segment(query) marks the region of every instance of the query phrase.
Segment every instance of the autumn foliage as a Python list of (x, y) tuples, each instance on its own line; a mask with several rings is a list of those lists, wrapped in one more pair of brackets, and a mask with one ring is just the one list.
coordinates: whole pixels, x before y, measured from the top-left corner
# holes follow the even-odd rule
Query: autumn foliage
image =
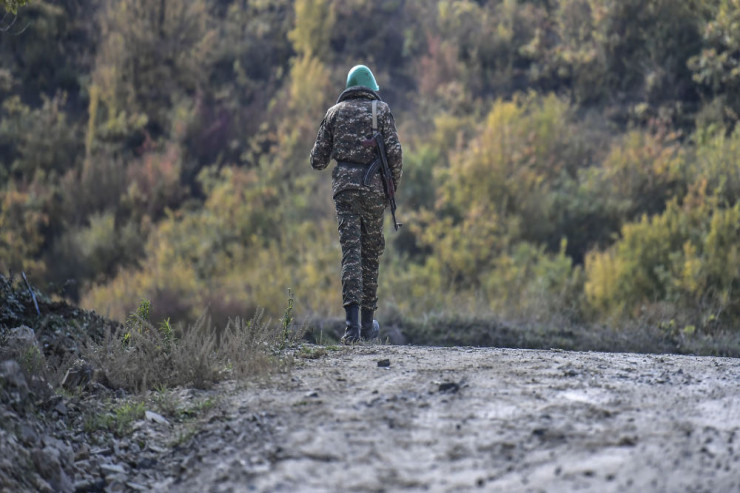
[(249, 316), (259, 307), (278, 317), (290, 287), (299, 313), (340, 315), (339, 250), (328, 173), (318, 174), (308, 166), (308, 154), (321, 118), (344, 86), (347, 69), (360, 62), (371, 67), (394, 114), (404, 148), (405, 175), (398, 196), (401, 233), (388, 232), (379, 290), (381, 312), (412, 314), (465, 313), (560, 324), (648, 324), (686, 335), (736, 330), (740, 319), (740, 79), (737, 68), (740, 45), (740, 3), (735, 0), (529, 0), (349, 1), (145, 0), (34, 0), (17, 11), (22, 32), (0, 32), (0, 270), (26, 273), (87, 307), (123, 320), (144, 296), (152, 301), (156, 317), (193, 320), (207, 307), (218, 318)]

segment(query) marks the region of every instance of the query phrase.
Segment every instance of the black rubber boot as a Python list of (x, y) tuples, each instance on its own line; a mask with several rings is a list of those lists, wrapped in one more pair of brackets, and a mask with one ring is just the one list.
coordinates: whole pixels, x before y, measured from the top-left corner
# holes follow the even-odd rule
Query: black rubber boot
[(346, 326), (345, 333), (341, 340), (342, 344), (352, 344), (358, 342), (360, 339), (360, 326), (359, 313), (360, 309), (358, 305), (353, 304), (345, 307), (346, 315)]
[(361, 337), (366, 340), (371, 340), (377, 338), (379, 334), (379, 325), (377, 321), (373, 319), (374, 310), (365, 308), (363, 307), (361, 311), (362, 316), (361, 329)]

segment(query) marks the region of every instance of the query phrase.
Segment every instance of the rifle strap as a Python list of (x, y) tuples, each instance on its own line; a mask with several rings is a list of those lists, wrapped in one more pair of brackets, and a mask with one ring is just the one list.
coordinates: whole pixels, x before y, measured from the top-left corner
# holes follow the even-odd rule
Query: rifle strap
[(373, 133), (374, 135), (377, 131), (377, 100), (372, 100), (371, 107), (372, 105), (372, 127)]

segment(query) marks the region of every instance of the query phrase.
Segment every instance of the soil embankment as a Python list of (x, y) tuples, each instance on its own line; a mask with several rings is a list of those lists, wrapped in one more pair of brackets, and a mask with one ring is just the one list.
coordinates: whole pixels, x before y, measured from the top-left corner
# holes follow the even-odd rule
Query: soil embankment
[(163, 455), (152, 470), (131, 471), (130, 480), (162, 490), (193, 491), (586, 491), (603, 492), (740, 491), (740, 360), (728, 358), (498, 349), (442, 348), (399, 346), (367, 346), (333, 351), (316, 347), (304, 353), (317, 359), (301, 358), (290, 374), (264, 385), (245, 389), (226, 383), (213, 391), (223, 395), (221, 404), (190, 440)]

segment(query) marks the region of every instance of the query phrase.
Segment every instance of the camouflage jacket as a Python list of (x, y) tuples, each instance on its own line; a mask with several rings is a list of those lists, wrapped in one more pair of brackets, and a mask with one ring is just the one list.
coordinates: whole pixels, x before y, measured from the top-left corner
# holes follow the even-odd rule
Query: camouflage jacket
[[(337, 161), (361, 164), (370, 164), (376, 159), (378, 150), (374, 147), (364, 147), (360, 142), (372, 137), (372, 100), (379, 100), (377, 107), (377, 118), (378, 130), (383, 134), (387, 157), (394, 183), (398, 189), (402, 173), (402, 151), (392, 114), (387, 104), (381, 101), (377, 93), (365, 87), (357, 86), (345, 90), (340, 96), (336, 104), (329, 109), (320, 126), (316, 140), (310, 155), (310, 163), (313, 168), (319, 170), (325, 169), (332, 158)], [(368, 189), (361, 184), (366, 170), (361, 167), (336, 166), (333, 170), (333, 197), (344, 190), (357, 190)], [(379, 172), (373, 178), (368, 187), (380, 194), (384, 193)]]

